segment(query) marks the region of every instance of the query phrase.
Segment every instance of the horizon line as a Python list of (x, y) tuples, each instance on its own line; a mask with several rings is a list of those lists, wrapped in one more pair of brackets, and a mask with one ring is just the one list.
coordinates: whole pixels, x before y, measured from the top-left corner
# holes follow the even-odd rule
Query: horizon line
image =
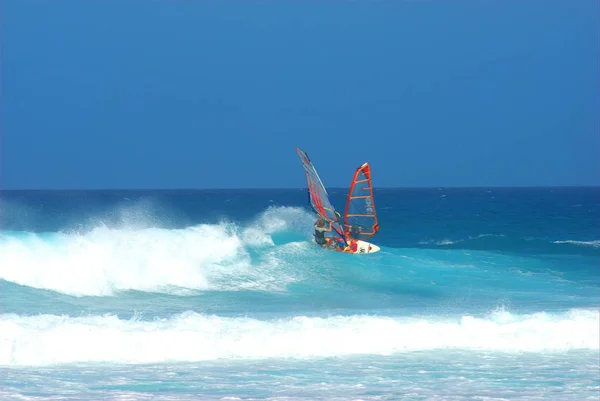
[[(217, 191), (240, 190), (269, 191), (270, 190), (307, 190), (307, 187), (237, 187), (209, 188), (188, 188), (182, 187), (180, 188), (42, 188), (0, 189), (0, 192), (5, 191), (100, 191)], [(572, 188), (600, 188), (600, 185), (522, 185), (508, 186), (501, 185), (497, 186), (373, 186), (374, 190), (402, 189), (409, 190), (420, 189), (424, 190), (429, 189), (549, 189)], [(330, 190), (339, 189), (349, 189), (346, 187), (331, 186), (325, 188)]]

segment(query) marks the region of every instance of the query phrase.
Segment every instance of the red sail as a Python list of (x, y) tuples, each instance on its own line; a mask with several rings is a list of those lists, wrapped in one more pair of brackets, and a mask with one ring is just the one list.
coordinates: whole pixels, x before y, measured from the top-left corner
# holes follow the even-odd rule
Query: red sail
[(352, 238), (365, 241), (374, 235), (379, 231), (379, 225), (374, 201), (370, 167), (368, 163), (365, 163), (356, 170), (352, 181), (347, 199), (344, 218), (344, 226), (345, 230)]

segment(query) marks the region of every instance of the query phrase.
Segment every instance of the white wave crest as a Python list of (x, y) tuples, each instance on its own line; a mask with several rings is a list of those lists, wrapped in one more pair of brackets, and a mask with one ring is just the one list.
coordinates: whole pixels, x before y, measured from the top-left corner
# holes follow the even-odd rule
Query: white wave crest
[(245, 228), (240, 228), (231, 223), (207, 224), (182, 229), (142, 228), (111, 228), (100, 226), (84, 233), (65, 233), (5, 235), (0, 239), (0, 279), (31, 287), (52, 290), (75, 296), (109, 296), (123, 290), (136, 290), (154, 292), (174, 292), (173, 288), (201, 290), (234, 290), (243, 289), (280, 290), (297, 279), (298, 274), (285, 268), (285, 254), (297, 252), (295, 247), (281, 246), (253, 257), (250, 253), (251, 248), (259, 245), (273, 247), (272, 233), (287, 229), (310, 217), (302, 209), (281, 207), (269, 209), (259, 217), (257, 222)]
[(599, 350), (599, 312), (595, 310), (572, 310), (563, 314), (540, 313), (528, 315), (515, 315), (504, 311), (494, 312), (483, 318), (467, 316), (454, 320), (436, 317), (406, 318), (379, 317), (358, 315), (315, 318), (301, 316), (267, 321), (248, 318), (227, 318), (187, 312), (167, 319), (157, 319), (153, 321), (121, 320), (114, 316), (67, 317), (52, 315), (26, 316), (0, 315), (0, 364), (6, 366), (101, 362), (141, 364), (145, 363), (180, 362), (226, 359), (305, 358), (334, 357), (365, 354), (389, 355), (396, 353), (436, 349), (463, 349), (505, 352), (562, 352), (576, 349)]
[(588, 241), (567, 240), (563, 240), (561, 241), (554, 241), (555, 244), (568, 244), (584, 246), (592, 247), (596, 248), (600, 248), (600, 240)]

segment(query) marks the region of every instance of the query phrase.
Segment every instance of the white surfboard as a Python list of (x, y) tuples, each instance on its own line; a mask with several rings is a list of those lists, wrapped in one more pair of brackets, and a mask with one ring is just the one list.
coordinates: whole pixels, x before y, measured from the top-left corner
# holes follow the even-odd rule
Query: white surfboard
[(381, 248), (376, 245), (365, 241), (358, 240), (357, 243), (357, 251), (353, 253), (356, 254), (365, 254), (378, 252)]

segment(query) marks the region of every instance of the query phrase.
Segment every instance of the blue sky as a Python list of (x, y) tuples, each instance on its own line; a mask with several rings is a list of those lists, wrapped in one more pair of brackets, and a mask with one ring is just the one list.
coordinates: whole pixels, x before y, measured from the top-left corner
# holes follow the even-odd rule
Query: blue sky
[(1, 75), (1, 188), (24, 189), (302, 187), (306, 185), (301, 165), (293, 147), (297, 145), (307, 151), (327, 186), (347, 187), (354, 169), (365, 161), (371, 162), (375, 187), (456, 186), (599, 185), (599, 8), (597, 0), (557, 1), (390, 1), (386, 2), (264, 1), (58, 1), (3, 0), (0, 4)]

